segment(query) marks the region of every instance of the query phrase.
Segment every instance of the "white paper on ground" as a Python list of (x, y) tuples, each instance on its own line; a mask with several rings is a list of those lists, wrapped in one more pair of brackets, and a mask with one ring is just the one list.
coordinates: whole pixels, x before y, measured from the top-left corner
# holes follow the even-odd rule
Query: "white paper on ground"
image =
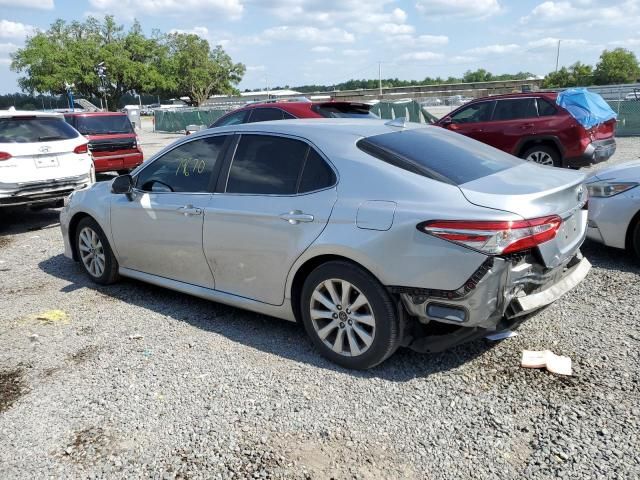
[(492, 334), (486, 336), (485, 339), (492, 341), (496, 341), (501, 340), (506, 338), (510, 338), (518, 335), (518, 333), (513, 331), (507, 330), (506, 330)]
[(524, 350), (522, 354), (521, 366), (525, 368), (546, 368), (549, 372), (564, 375), (572, 375), (572, 362), (569, 357), (556, 355), (552, 352), (548, 350), (542, 351), (532, 351)]

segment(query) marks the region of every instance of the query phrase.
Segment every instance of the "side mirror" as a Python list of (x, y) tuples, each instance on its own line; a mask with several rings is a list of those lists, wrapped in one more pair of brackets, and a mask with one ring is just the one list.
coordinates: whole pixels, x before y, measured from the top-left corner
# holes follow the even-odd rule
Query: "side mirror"
[(129, 194), (132, 192), (133, 184), (133, 179), (131, 175), (127, 174), (116, 177), (113, 181), (111, 188), (111, 192), (115, 194)]
[(440, 120), (440, 125), (445, 126), (451, 125), (453, 123), (451, 117), (449, 117), (447, 116)]

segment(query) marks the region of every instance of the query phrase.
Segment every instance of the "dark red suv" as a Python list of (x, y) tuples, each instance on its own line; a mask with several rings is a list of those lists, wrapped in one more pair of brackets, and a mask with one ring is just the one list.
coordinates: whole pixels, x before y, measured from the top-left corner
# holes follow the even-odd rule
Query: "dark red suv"
[(77, 113), (64, 113), (65, 120), (89, 140), (89, 149), (92, 155), (96, 172), (116, 171), (120, 174), (127, 173), (143, 162), (143, 152), (138, 142), (136, 134), (126, 114), (119, 112), (77, 112)]
[(224, 115), (211, 125), (210, 128), (229, 125), (276, 120), (303, 118), (379, 118), (370, 111), (371, 106), (363, 103), (334, 101), (330, 102), (288, 101), (284, 100), (275, 102), (253, 103)]
[(434, 124), (465, 135), (522, 158), (547, 165), (570, 167), (575, 168), (605, 161), (613, 155), (616, 148), (615, 135), (615, 119), (588, 130), (584, 128), (573, 118), (569, 112), (556, 104), (557, 93), (551, 92), (530, 93), (501, 95), (477, 99), (466, 104), (440, 119)]

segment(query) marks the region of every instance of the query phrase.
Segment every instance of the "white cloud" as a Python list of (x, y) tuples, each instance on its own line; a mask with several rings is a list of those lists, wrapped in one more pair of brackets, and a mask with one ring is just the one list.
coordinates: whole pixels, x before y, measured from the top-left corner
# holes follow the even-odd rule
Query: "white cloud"
[(315, 53), (327, 53), (333, 51), (333, 48), (326, 46), (316, 46), (312, 48), (311, 51)]
[(208, 39), (209, 31), (207, 27), (197, 26), (190, 29), (181, 29), (175, 28), (170, 30), (169, 33), (194, 34), (203, 38)]
[(416, 6), (417, 10), (426, 16), (431, 17), (477, 17), (481, 18), (496, 14), (502, 10), (498, 0), (417, 0)]
[(133, 17), (137, 15), (150, 15), (183, 14), (187, 16), (197, 12), (199, 16), (214, 16), (221, 15), (227, 18), (236, 19), (240, 18), (243, 14), (244, 8), (240, 0), (90, 0), (90, 5), (97, 10), (101, 12), (118, 14), (128, 17)]
[(625, 48), (634, 47), (640, 46), (640, 37), (638, 38), (631, 38), (624, 40), (612, 41), (608, 44), (614, 47), (621, 47)]
[(355, 41), (354, 35), (346, 31), (335, 27), (323, 29), (310, 26), (280, 26), (267, 29), (263, 33), (263, 38), (270, 40), (293, 40), (302, 42), (321, 43), (351, 43)]
[(419, 36), (409, 35), (398, 35), (393, 38), (393, 42), (398, 45), (405, 47), (406, 46), (420, 47), (441, 46), (447, 45), (449, 42), (449, 38), (444, 35), (430, 35), (424, 34)]
[(477, 47), (472, 49), (467, 50), (468, 53), (482, 55), (499, 54), (503, 54), (515, 52), (521, 48), (518, 44), (495, 44), (481, 47)]
[(4, 53), (6, 54), (11, 53), (20, 48), (20, 46), (16, 44), (12, 43), (0, 43), (0, 53)]
[(534, 23), (543, 25), (556, 24), (565, 24), (610, 25), (627, 25), (632, 22), (640, 21), (640, 2), (636, 0), (627, 0), (617, 4), (610, 2), (607, 6), (598, 5), (594, 2), (573, 0), (575, 1), (546, 1), (535, 6), (530, 14), (521, 18), (520, 22), (524, 24)]
[(52, 0), (0, 0), (0, 6), (5, 6), (15, 8), (28, 8), (35, 9), (50, 10), (54, 9), (54, 1)]
[(385, 24), (380, 25), (379, 30), (383, 33), (391, 35), (407, 34), (411, 34), (416, 30), (413, 26), (405, 24), (387, 23), (383, 23)]
[(29, 35), (33, 34), (36, 28), (31, 25), (11, 21), (2, 19), (0, 22), (0, 38), (9, 38), (22, 39)]
[(329, 65), (333, 65), (338, 63), (335, 59), (326, 57), (327, 58), (320, 58), (315, 60), (314, 62), (318, 64)]
[(433, 52), (425, 51), (418, 52), (412, 52), (406, 53), (400, 56), (400, 60), (413, 60), (419, 61), (442, 60), (445, 56), (442, 54)]
[(344, 56), (355, 57), (363, 56), (369, 53), (369, 50), (365, 49), (346, 49), (341, 51)]
[(11, 59), (9, 58), (0, 58), (0, 65), (5, 65), (7, 66), (11, 64)]
[(540, 39), (528, 42), (528, 47), (535, 48), (542, 48), (553, 49), (557, 48), (558, 42), (560, 40), (562, 48), (576, 48), (583, 47), (590, 44), (587, 40), (581, 39), (559, 39), (554, 37), (546, 37)]
[(246, 71), (249, 72), (262, 72), (266, 70), (266, 67), (263, 65), (250, 65), (246, 66)]

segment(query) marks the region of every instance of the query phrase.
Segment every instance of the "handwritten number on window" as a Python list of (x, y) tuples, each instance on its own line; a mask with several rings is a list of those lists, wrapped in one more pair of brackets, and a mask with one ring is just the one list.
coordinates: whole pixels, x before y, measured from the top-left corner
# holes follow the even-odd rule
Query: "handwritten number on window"
[(206, 168), (206, 164), (205, 160), (193, 158), (191, 159), (181, 159), (178, 163), (175, 174), (177, 176), (181, 175), (185, 176), (189, 176), (193, 174), (202, 174)]

